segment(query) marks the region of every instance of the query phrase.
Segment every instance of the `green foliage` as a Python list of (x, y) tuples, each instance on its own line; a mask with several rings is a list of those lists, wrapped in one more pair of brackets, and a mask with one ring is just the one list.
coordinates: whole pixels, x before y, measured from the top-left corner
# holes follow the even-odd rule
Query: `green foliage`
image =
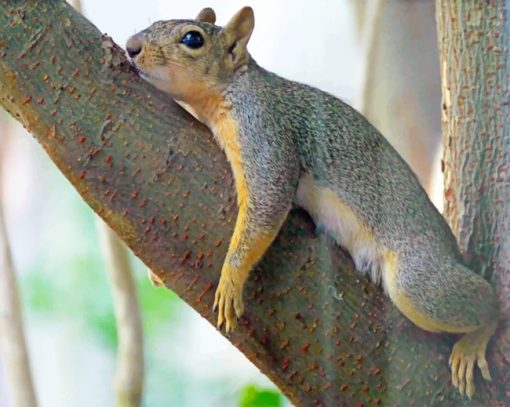
[(242, 389), (241, 394), (240, 403), (240, 407), (279, 407), (283, 406), (283, 398), (278, 391), (274, 390), (261, 389), (254, 385), (248, 385)]

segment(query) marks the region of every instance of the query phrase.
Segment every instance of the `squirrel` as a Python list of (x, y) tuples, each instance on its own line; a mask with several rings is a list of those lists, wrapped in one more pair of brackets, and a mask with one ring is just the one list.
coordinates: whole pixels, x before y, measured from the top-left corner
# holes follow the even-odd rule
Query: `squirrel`
[(285, 79), (260, 67), (248, 52), (247, 46), (254, 27), (254, 15), (251, 7), (244, 7), (234, 15), (224, 27), (217, 26), (215, 12), (210, 8), (203, 9), (194, 20), (173, 20), (157, 22), (127, 40), (126, 49), (133, 67), (143, 79), (169, 95), (210, 129), (231, 165), (237, 194), (238, 214), (215, 295), (214, 309), (218, 311), (218, 329), (225, 323), (227, 333), (235, 327), (237, 318), (243, 314), (243, 287), (251, 269), (262, 257), (275, 238), (293, 205), (304, 208), (318, 226), (322, 227), (351, 254), (357, 269), (370, 272), (374, 282), (380, 282), (394, 305), (417, 326), (427, 331), (463, 334), (454, 346), (449, 360), (453, 385), (471, 398), (474, 393), (473, 371), (476, 363), (485, 381), (491, 379), (485, 356), (487, 345), (496, 328), (499, 317), (499, 305), (493, 290), (487, 281), (464, 265), (456, 240), (449, 226), (430, 200), (411, 169), (380, 133), (361, 114), (334, 96), (312, 87)]

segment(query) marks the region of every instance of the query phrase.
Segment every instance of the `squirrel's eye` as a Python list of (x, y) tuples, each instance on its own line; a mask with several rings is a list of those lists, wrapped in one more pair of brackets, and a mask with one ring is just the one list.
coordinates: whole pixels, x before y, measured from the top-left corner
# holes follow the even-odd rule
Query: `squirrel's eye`
[(197, 31), (188, 31), (182, 38), (180, 42), (188, 47), (193, 49), (197, 49), (201, 47), (204, 43), (204, 39), (202, 35)]

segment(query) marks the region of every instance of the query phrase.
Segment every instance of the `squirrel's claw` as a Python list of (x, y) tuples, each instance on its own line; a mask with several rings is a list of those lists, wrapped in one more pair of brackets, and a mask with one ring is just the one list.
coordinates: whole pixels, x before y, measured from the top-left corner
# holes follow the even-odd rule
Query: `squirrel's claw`
[(487, 361), (486, 361), (484, 352), (483, 352), (478, 355), (477, 364), (481, 372), (483, 378), (487, 381), (492, 381), (492, 378), (489, 371)]
[(216, 312), (218, 310), (219, 306), (220, 293), (217, 289), (215, 293), (215, 298), (213, 306), (213, 312)]
[(234, 300), (234, 306), (235, 314), (237, 318), (241, 318), (244, 312), (244, 305), (242, 299), (242, 297), (236, 297)]
[(451, 368), (452, 376), (452, 384), (453, 386), (458, 388), (458, 368), (460, 360), (460, 359), (456, 357), (454, 359), (454, 353), (452, 352), (451, 356), (450, 354), (449, 364)]
[(215, 301), (214, 308), (218, 310), (219, 310), (218, 315), (217, 324), (217, 328), (220, 329), (224, 321), (224, 315), (223, 311), (224, 307), (224, 299), (225, 298), (220, 295), (219, 296), (217, 291), (216, 295), (217, 299)]

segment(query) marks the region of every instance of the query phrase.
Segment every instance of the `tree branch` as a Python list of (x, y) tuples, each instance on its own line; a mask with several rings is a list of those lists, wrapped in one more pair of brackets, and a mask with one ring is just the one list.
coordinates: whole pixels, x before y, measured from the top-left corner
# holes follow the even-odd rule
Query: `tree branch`
[[(236, 216), (235, 195), (230, 171), (224, 157), (207, 130), (179, 108), (167, 97), (140, 80), (131, 70), (120, 49), (62, 1), (3, 1), (0, 10), (0, 103), (38, 139), (53, 160), (94, 210), (100, 214), (142, 260), (173, 290), (212, 324), (216, 318), (211, 309), (214, 290)], [(381, 294), (368, 280), (353, 271), (350, 260), (326, 237), (315, 234), (310, 220), (301, 212), (293, 211), (272, 247), (250, 278), (244, 293), (246, 313), (236, 331), (228, 338), (298, 405), (410, 404), (423, 405), (435, 401), (463, 405), (463, 401), (450, 386), (447, 362), (452, 341), (450, 337), (428, 334), (412, 326)]]

